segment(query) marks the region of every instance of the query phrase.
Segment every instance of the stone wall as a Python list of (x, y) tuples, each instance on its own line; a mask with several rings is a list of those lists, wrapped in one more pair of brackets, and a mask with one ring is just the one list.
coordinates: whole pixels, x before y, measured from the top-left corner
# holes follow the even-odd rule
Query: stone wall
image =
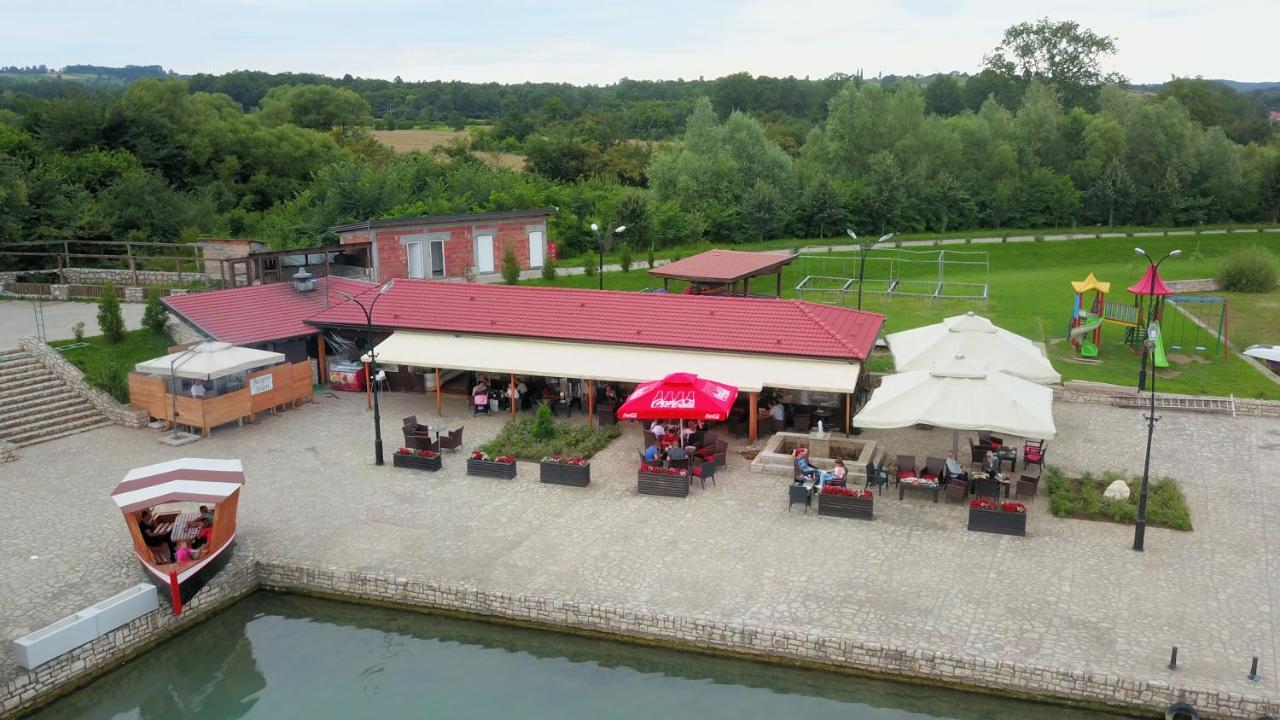
[[(1063, 386), (1054, 389), (1054, 401), (1102, 404), (1107, 405), (1119, 404), (1117, 398), (1131, 398), (1139, 394), (1137, 389), (1132, 387), (1080, 381), (1070, 381)], [(1234, 403), (1236, 415), (1271, 417), (1280, 417), (1280, 401), (1243, 398), (1232, 398), (1164, 393), (1158, 393), (1156, 397), (1178, 398), (1190, 400), (1205, 400), (1230, 401)], [(1195, 411), (1195, 408), (1184, 408), (1183, 411)]]
[(154, 285), (169, 286), (178, 285), (207, 277), (203, 273), (144, 270), (139, 270), (135, 273), (127, 269), (89, 268), (77, 268), (69, 267), (62, 270), (63, 283), (72, 284), (84, 284), (97, 285), (108, 281), (118, 285)]
[(202, 341), (207, 339), (194, 328), (173, 314), (171, 312), (166, 323), (166, 329), (169, 333), (175, 345), (184, 345)]
[(31, 671), (19, 668), (15, 676), (0, 684), (0, 717), (11, 717), (21, 710), (29, 710), (77, 687), (84, 682), (216, 612), (258, 587), (255, 564), (251, 559), (234, 560), (186, 605), (181, 616), (174, 616), (169, 606), (162, 600), (160, 608)]
[(1187, 280), (1168, 280), (1164, 282), (1173, 292), (1178, 293), (1203, 292), (1217, 291), (1222, 288), (1216, 279), (1189, 279)]
[(19, 349), (29, 353), (47, 370), (54, 376), (59, 378), (71, 389), (84, 398), (111, 421), (124, 426), (140, 428), (146, 426), (150, 419), (147, 411), (120, 404), (105, 392), (89, 385), (82, 372), (44, 342), (34, 337), (29, 336), (19, 338)]

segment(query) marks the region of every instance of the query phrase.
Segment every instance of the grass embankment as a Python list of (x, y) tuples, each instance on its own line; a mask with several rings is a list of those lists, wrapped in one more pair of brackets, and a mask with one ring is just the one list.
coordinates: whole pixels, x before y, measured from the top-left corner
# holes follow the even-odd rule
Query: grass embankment
[[(86, 337), (82, 342), (88, 345), (61, 351), (64, 357), (83, 372), (90, 384), (109, 393), (122, 403), (128, 403), (127, 375), (138, 363), (168, 354), (168, 348), (174, 343), (167, 334), (155, 334), (146, 329), (127, 331), (124, 342), (116, 345), (108, 344), (102, 336)], [(75, 340), (50, 342), (52, 347), (64, 347), (75, 344)]]
[[(1065, 380), (1085, 380), (1126, 385), (1136, 385), (1141, 355), (1124, 344), (1125, 327), (1104, 323), (1098, 363), (1084, 363), (1066, 338), (1074, 294), (1069, 284), (1093, 272), (1098, 279), (1113, 283), (1108, 299), (1128, 305), (1135, 299), (1125, 289), (1141, 277), (1147, 262), (1132, 251), (1137, 244), (1158, 258), (1174, 248), (1184, 249), (1184, 256), (1164, 262), (1160, 273), (1167, 279), (1213, 278), (1220, 259), (1240, 244), (1258, 244), (1280, 257), (1280, 233), (1237, 233), (1194, 237), (1109, 238), (1046, 242), (1002, 243), (944, 248), (950, 252), (989, 252), (989, 299), (890, 297), (868, 293), (863, 295), (863, 308), (886, 315), (886, 333), (938, 322), (944, 317), (974, 310), (1009, 330), (1046, 344), (1052, 361)], [(1280, 399), (1280, 387), (1233, 355), (1223, 364), (1221, 354), (1184, 352), (1185, 361), (1170, 358), (1171, 367), (1160, 372), (1158, 388), (1163, 392)], [(783, 280), (784, 296), (855, 305), (856, 294), (803, 295), (794, 289), (805, 276), (857, 277), (857, 259), (848, 253), (833, 253), (816, 258), (800, 257), (787, 268)], [(650, 276), (643, 262), (627, 273), (605, 273), (604, 287), (616, 290), (639, 290), (662, 287), (661, 280)], [(945, 280), (957, 282), (983, 282), (982, 266), (947, 265)], [(529, 282), (567, 287), (597, 288), (599, 277), (562, 276), (550, 283), (540, 279)], [(922, 280), (937, 276), (935, 265), (898, 265), (894, 271), (904, 278)], [(1275, 313), (1242, 319), (1233, 307), (1232, 326), (1256, 326), (1260, 336), (1274, 321)], [(866, 268), (867, 288), (888, 276), (888, 260), (869, 260)], [(772, 278), (760, 278), (759, 290), (766, 293), (774, 287)], [(885, 359), (871, 364), (873, 370), (888, 370)], [(893, 252), (875, 250), (870, 257), (888, 258)], [(672, 282), (672, 291), (681, 291), (682, 283)]]
[(602, 427), (564, 422), (556, 422), (551, 417), (550, 407), (543, 405), (533, 415), (508, 422), (495, 438), (477, 449), (494, 456), (514, 455), (517, 459), (537, 462), (553, 455), (590, 458), (621, 434), (617, 424)]
[[(1267, 293), (1248, 293), (1219, 291), (1194, 294), (1202, 296), (1221, 297), (1227, 299), (1228, 317), (1227, 338), (1238, 351), (1255, 344), (1280, 344), (1280, 288)], [(1217, 328), (1220, 316), (1220, 305), (1205, 303), (1182, 303), (1181, 307), (1207, 324), (1209, 328)], [(1193, 345), (1198, 341), (1212, 348), (1213, 338), (1210, 333), (1189, 326), (1177, 329), (1185, 331), (1187, 338), (1183, 345)]]
[[(1050, 466), (1044, 474), (1050, 496), (1051, 513), (1057, 517), (1109, 521), (1125, 524), (1136, 524), (1141, 478), (1137, 476), (1126, 478), (1122, 473), (1106, 471), (1098, 478), (1086, 472), (1081, 478), (1066, 478), (1058, 468)], [(1150, 481), (1147, 509), (1147, 525), (1185, 531), (1193, 530), (1185, 497), (1175, 480), (1166, 477)], [(1131, 490), (1127, 500), (1111, 500), (1103, 498), (1103, 491), (1116, 480), (1124, 480)]]

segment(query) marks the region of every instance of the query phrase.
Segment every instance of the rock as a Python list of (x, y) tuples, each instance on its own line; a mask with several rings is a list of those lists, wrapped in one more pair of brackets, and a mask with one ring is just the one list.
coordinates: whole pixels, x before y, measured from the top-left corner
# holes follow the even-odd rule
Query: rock
[(1116, 480), (1107, 487), (1103, 494), (1104, 498), (1110, 500), (1127, 500), (1130, 496), (1131, 492), (1129, 486), (1122, 480)]

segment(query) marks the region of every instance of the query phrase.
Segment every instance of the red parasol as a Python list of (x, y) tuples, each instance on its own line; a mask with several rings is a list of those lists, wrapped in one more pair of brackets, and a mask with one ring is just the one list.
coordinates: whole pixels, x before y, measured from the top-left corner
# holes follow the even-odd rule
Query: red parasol
[(662, 379), (642, 384), (635, 389), (617, 411), (617, 417), (624, 420), (645, 419), (688, 419), (714, 421), (726, 419), (738, 393), (737, 388), (706, 379), (687, 373), (673, 373)]
[(1131, 294), (1142, 296), (1168, 296), (1174, 294), (1163, 281), (1158, 274), (1154, 265), (1149, 264), (1146, 272), (1140, 280), (1128, 289)]

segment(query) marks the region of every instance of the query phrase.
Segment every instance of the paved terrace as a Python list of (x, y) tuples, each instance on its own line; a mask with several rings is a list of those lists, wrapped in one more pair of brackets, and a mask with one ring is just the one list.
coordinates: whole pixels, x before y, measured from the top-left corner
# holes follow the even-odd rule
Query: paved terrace
[[(636, 427), (598, 457), (589, 489), (539, 484), (534, 464), (522, 464), (515, 482), (465, 477), (463, 453), (446, 457), (446, 470), (432, 475), (371, 465), (370, 418), (361, 395), (320, 393), (315, 404), (246, 427), (217, 430), (210, 439), (177, 451), (158, 444), (154, 431), (108, 428), (26, 449), (20, 460), (0, 467), (0, 683), (16, 672), (8, 641), (143, 579), (108, 493), (129, 468), (180, 456), (241, 457), (250, 478), (241, 503), (241, 551), (276, 560), (392, 573), (503, 591), (757, 624), (1074, 669), (1098, 671), (1278, 698), (1276, 629), (1280, 624), (1280, 567), (1270, 548), (1277, 544), (1280, 488), (1266, 469), (1280, 466), (1280, 421), (1166, 412), (1158, 430), (1154, 471), (1180, 477), (1193, 509), (1194, 533), (1149, 529), (1145, 555), (1130, 551), (1132, 528), (1103, 523), (1053, 519), (1044, 494), (1030, 508), (1028, 538), (1014, 538), (966, 532), (965, 509), (911, 494), (901, 504), (889, 491), (877, 501), (875, 522), (822, 518), (786, 509), (786, 480), (749, 473), (746, 462), (733, 453), (717, 484), (684, 500), (636, 495), (633, 463), (639, 438)], [(1066, 403), (1057, 405), (1060, 439), (1049, 444), (1048, 459), (1072, 471), (1115, 469), (1140, 471), (1145, 433), (1140, 411)], [(868, 432), (894, 452), (941, 454), (950, 444), (950, 431)], [(419, 396), (389, 395), (384, 402), (389, 453), (397, 446), (399, 417), (414, 411), (425, 421), (433, 402)], [(466, 423), (467, 448), (491, 437), (505, 418), (458, 417), (448, 424)], [(1182, 667), (1174, 677), (1165, 668), (1171, 644), (1180, 646)], [(1262, 683), (1247, 682), (1249, 657), (1261, 656)]]

